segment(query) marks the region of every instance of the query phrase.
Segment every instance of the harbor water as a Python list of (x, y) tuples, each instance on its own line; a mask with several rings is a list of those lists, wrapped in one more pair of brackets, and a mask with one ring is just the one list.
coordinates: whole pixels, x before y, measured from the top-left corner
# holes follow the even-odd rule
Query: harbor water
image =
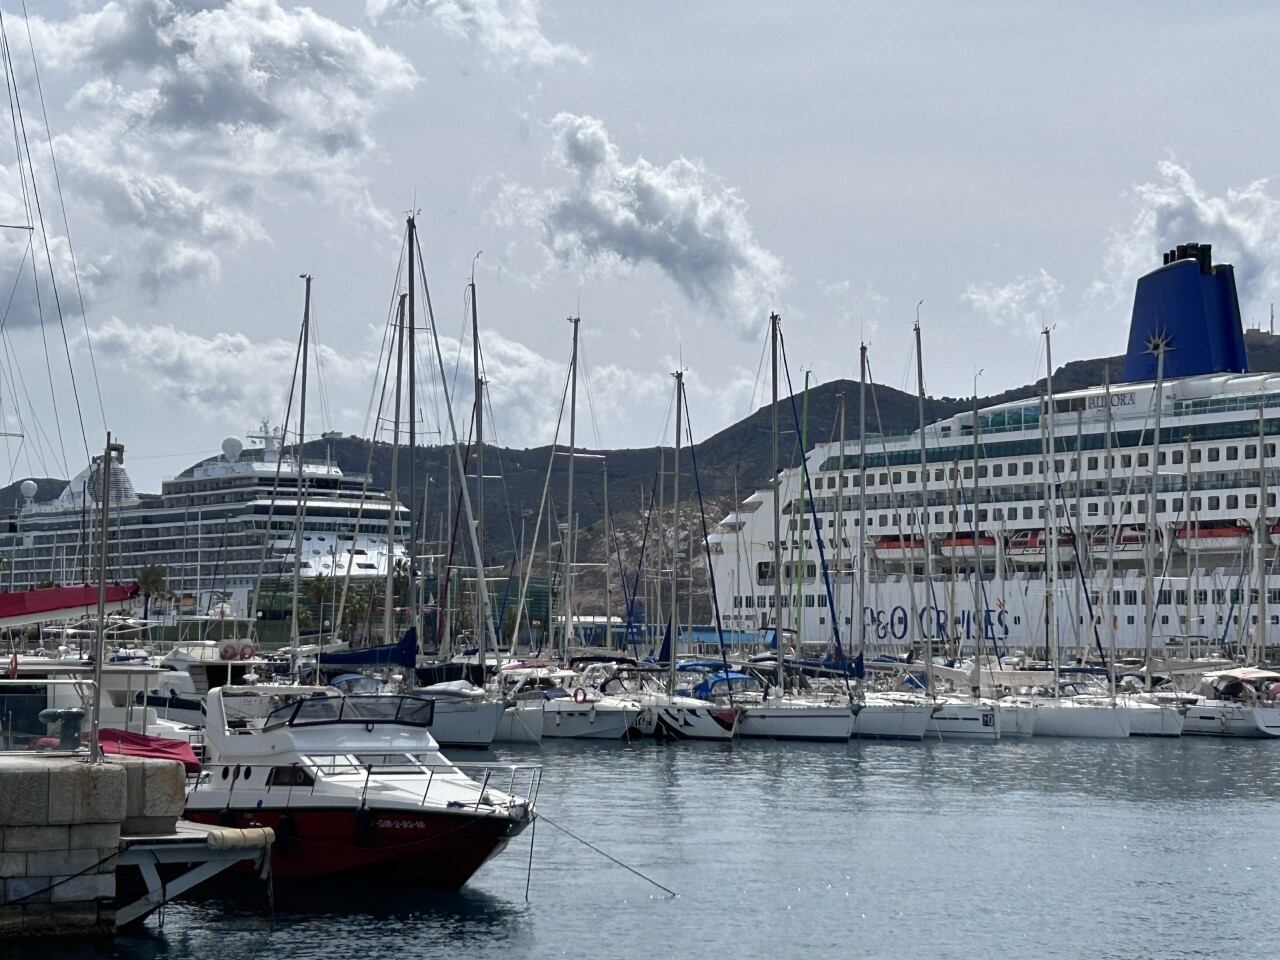
[[(272, 914), (260, 887), (174, 903), (143, 932), (98, 946), (59, 947), (58, 957), (89, 957), (244, 960), (263, 957), (314, 958), (651, 958), (697, 955), (746, 960), (783, 957), (1007, 958), (1280, 957), (1280, 929), (1270, 920), (1280, 879), (1280, 750), (1275, 743), (1189, 739), (1149, 740), (830, 745), (546, 742), (541, 748), (496, 750), (496, 759), (543, 763), (545, 771), (530, 873), (528, 831), (457, 894), (353, 887), (349, 884), (277, 891)], [(553, 820), (679, 894), (674, 898), (552, 827)]]

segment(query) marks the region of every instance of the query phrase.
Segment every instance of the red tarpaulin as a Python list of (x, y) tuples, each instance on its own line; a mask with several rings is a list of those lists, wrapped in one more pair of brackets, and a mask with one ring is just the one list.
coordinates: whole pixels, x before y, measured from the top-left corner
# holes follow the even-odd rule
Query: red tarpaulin
[(176, 760), (182, 763), (187, 773), (194, 774), (200, 771), (201, 765), (189, 743), (181, 740), (149, 736), (112, 728), (101, 728), (99, 732), (99, 740), (103, 754), (154, 758), (159, 759)]

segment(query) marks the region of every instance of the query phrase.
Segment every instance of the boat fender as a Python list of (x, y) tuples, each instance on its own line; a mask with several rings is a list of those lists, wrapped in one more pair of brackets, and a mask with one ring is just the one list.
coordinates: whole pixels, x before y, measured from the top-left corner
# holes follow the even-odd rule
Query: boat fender
[(236, 816), (230, 807), (224, 807), (219, 811), (218, 818), (218, 825), (225, 827), (232, 827), (236, 825)]
[(356, 811), (355, 821), (354, 838), (357, 846), (366, 846), (372, 838), (374, 826), (373, 812), (366, 807), (362, 807)]
[(581, 687), (577, 687), (574, 692), (573, 697), (575, 703), (581, 704), (586, 702), (588, 698), (585, 689)]
[(244, 643), (239, 650), (239, 658), (242, 660), (248, 660), (253, 658), (255, 653), (255, 649), (252, 643)]
[(220, 658), (224, 661), (230, 661), (235, 660), (238, 652), (238, 647), (233, 643), (229, 642), (224, 644), (220, 649)]
[(293, 846), (298, 836), (296, 821), (292, 814), (287, 811), (280, 815), (275, 826), (275, 840), (273, 846), (275, 850), (282, 854), (287, 854)]

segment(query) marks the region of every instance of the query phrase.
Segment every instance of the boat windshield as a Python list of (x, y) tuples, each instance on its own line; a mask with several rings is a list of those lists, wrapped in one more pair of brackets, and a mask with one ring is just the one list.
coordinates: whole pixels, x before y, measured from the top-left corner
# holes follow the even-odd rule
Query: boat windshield
[(296, 726), (336, 723), (389, 723), (419, 727), (429, 727), (433, 721), (434, 700), (409, 696), (356, 696), (352, 697), (315, 697), (297, 701), (274, 710), (267, 718), (264, 726), (268, 728), (284, 724)]

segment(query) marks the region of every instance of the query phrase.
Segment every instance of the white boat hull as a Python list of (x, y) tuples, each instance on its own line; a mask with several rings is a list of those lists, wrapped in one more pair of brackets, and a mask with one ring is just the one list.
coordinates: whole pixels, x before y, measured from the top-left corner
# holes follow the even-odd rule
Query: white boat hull
[(854, 724), (853, 710), (847, 705), (834, 705), (776, 702), (745, 705), (738, 727), (738, 736), (746, 738), (806, 741), (847, 741), (852, 735)]
[(1066, 699), (1043, 698), (1036, 702), (1035, 737), (1119, 739), (1129, 737), (1131, 712), (1120, 705), (1080, 703)]
[(855, 708), (852, 736), (862, 739), (888, 739), (923, 740), (932, 715), (932, 707), (925, 703), (915, 704), (897, 703), (868, 698), (864, 704)]
[(433, 719), (428, 729), (441, 748), (487, 749), (494, 740), (504, 714), (504, 705), (498, 701), (479, 698), (469, 699), (435, 698)]
[(494, 742), (515, 743), (538, 743), (542, 741), (545, 713), (543, 700), (518, 702), (506, 707), (494, 738)]
[(1225, 701), (1203, 701), (1189, 707), (1186, 714), (1183, 731), (1184, 735), (1192, 735), (1249, 738), (1265, 738), (1280, 737), (1280, 707), (1261, 707)]
[(1184, 730), (1184, 714), (1174, 706), (1131, 700), (1124, 704), (1130, 715), (1130, 735), (1152, 737), (1180, 737)]
[(997, 706), (998, 716), (998, 725), (1001, 738), (1022, 737), (1029, 737), (1034, 736), (1037, 716), (1037, 711), (1034, 705), (1022, 703), (998, 702)]
[(993, 702), (938, 701), (934, 704), (926, 736), (932, 739), (994, 741), (1000, 737), (1000, 713)]
[(641, 709), (635, 725), (636, 731), (642, 735), (662, 739), (731, 741), (737, 732), (740, 712), (733, 707), (721, 707), (691, 698), (652, 697), (639, 705)]
[(570, 698), (560, 698), (546, 701), (544, 708), (543, 739), (621, 739), (626, 737), (640, 714), (639, 707), (591, 702), (579, 703)]

